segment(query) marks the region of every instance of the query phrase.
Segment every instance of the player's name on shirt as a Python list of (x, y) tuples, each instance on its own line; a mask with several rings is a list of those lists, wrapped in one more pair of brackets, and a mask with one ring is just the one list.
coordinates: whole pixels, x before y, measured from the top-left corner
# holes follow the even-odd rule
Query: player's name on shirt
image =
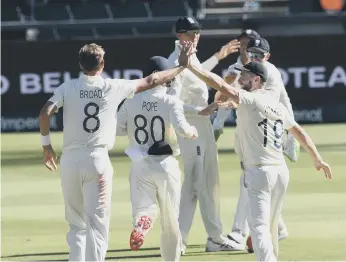
[(155, 102), (143, 101), (142, 106), (142, 111), (146, 111), (145, 110), (149, 112), (150, 111), (158, 111), (158, 102)]
[(84, 99), (97, 98), (102, 98), (104, 95), (103, 91), (100, 89), (96, 89), (94, 90), (80, 90), (80, 98)]
[(265, 109), (264, 113), (267, 115), (273, 115), (273, 114), (278, 117), (281, 118), (283, 117), (283, 113), (281, 109), (280, 111), (280, 108), (275, 108), (269, 105), (265, 105), (267, 106), (264, 106), (264, 111)]

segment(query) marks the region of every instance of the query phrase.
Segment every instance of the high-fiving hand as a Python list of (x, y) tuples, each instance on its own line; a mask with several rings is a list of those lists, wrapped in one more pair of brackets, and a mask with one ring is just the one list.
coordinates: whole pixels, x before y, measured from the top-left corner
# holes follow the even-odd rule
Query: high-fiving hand
[(240, 47), (240, 42), (236, 39), (229, 42), (225, 45), (220, 48), (219, 53), (218, 51), (215, 55), (216, 57), (219, 61), (227, 57), (229, 55), (238, 52)]
[(188, 67), (189, 66), (191, 62), (191, 58), (190, 58), (192, 54), (196, 53), (196, 49), (194, 46), (193, 42), (189, 41), (187, 41), (183, 43), (183, 47), (180, 53), (178, 61), (180, 66)]

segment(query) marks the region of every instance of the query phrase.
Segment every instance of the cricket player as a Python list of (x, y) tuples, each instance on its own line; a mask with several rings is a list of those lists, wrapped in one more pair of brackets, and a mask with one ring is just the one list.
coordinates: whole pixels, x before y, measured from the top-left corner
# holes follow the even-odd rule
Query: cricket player
[[(167, 83), (158, 88), (136, 95), (131, 99), (125, 101), (118, 114), (118, 134), (128, 134), (129, 144), (126, 151), (132, 161), (130, 180), (131, 198), (134, 229), (130, 237), (130, 246), (132, 250), (138, 250), (143, 244), (145, 235), (150, 231), (157, 217), (157, 203), (160, 208), (161, 218), (161, 255), (164, 261), (179, 261), (181, 253), (181, 247), (182, 243), (178, 220), (181, 185), (181, 174), (176, 156), (180, 154), (176, 137), (176, 133), (187, 141), (199, 137), (196, 128), (187, 123), (184, 115), (183, 104), (178, 97), (166, 94), (168, 88), (172, 88), (173, 83)], [(156, 56), (150, 59), (144, 74), (149, 76), (152, 72), (166, 70), (171, 67), (166, 58)], [(207, 108), (200, 113), (207, 113)]]
[[(290, 115), (294, 117), (291, 103), (284, 85), (282, 79), (280, 71), (271, 63), (267, 60), (270, 58), (270, 46), (268, 42), (265, 38), (261, 38), (257, 39), (253, 39), (248, 43), (247, 52), (249, 57), (251, 61), (256, 61), (260, 62), (264, 64), (268, 72), (268, 83), (266, 83), (265, 88), (272, 91), (273, 95), (286, 107)], [(284, 132), (284, 142), (283, 147), (284, 153), (292, 162), (296, 162), (298, 159), (300, 151), (300, 145), (289, 132)]]
[(39, 121), (42, 145), (43, 147), (44, 163), (49, 170), (56, 171), (57, 167), (57, 160), (50, 139), (50, 117), (63, 106), (64, 139), (61, 160), (61, 183), (65, 205), (65, 216), (70, 228), (67, 234), (67, 240), (69, 247), (69, 261), (103, 261), (106, 255), (108, 240), (111, 200), (112, 181), (113, 169), (107, 152), (113, 147), (116, 130), (116, 117), (118, 104), (125, 98), (130, 98), (136, 93), (142, 92), (160, 85), (171, 80), (184, 69), (181, 65), (169, 70), (154, 73), (146, 77), (137, 80), (105, 79), (101, 76), (104, 66), (104, 49), (100, 46), (93, 43), (82, 47), (79, 52), (79, 64), (83, 74), (78, 78), (66, 82), (57, 88), (54, 94), (43, 107), (40, 112)]
[[(292, 117), (293, 117), (293, 112), (291, 103), (284, 86), (279, 70), (274, 65), (267, 61), (270, 56), (270, 47), (268, 41), (263, 38), (253, 38), (248, 41), (246, 49), (246, 54), (250, 61), (257, 61), (263, 63), (267, 70), (268, 74), (268, 79), (264, 85), (265, 90), (270, 90), (274, 98), (281, 102), (285, 106)], [(228, 237), (245, 246), (246, 238), (249, 234), (249, 229), (246, 217), (247, 217), (247, 205), (248, 201), (247, 192), (244, 186), (244, 175), (242, 174), (240, 178), (240, 191), (232, 232)], [(299, 153), (299, 145), (290, 133), (289, 135), (285, 136), (286, 139), (284, 145), (284, 149), (290, 149), (290, 153), (285, 152), (291, 160), (297, 161)], [(287, 228), (280, 214), (279, 225), (279, 240), (285, 239), (288, 235)], [(241, 162), (241, 166), (243, 169), (243, 157), (240, 148), (239, 142), (236, 138), (235, 144), (237, 154)], [(223, 123), (226, 118), (222, 116), (218, 120)], [(240, 72), (234, 69), (240, 65), (235, 65), (232, 72)], [(237, 73), (237, 79), (239, 79), (239, 73)], [(248, 252), (254, 252), (250, 248)]]
[[(246, 51), (248, 43), (252, 39), (257, 39), (261, 37), (255, 30), (251, 29), (247, 29), (240, 34), (237, 38), (240, 42), (239, 55), (237, 62), (228, 67), (227, 73), (225, 77), (225, 81), (229, 84), (231, 84), (235, 87), (240, 87), (238, 83), (239, 74), (235, 67), (240, 67), (250, 62), (249, 58)], [(223, 132), (224, 124), (230, 113), (231, 109), (224, 108), (220, 108), (217, 112), (217, 114), (213, 122), (214, 133), (216, 141), (217, 141), (219, 137)], [(220, 97), (223, 95), (219, 92), (217, 92), (214, 99), (215, 101), (222, 100)]]
[[(202, 217), (208, 236), (206, 251), (210, 252), (232, 250), (238, 250), (237, 243), (228, 239), (222, 233), (222, 224), (220, 218), (219, 177), (218, 173), (217, 150), (212, 127), (209, 116), (202, 116), (198, 114), (201, 108), (205, 108), (208, 104), (208, 88), (206, 84), (200, 80), (189, 71), (185, 71), (176, 78), (181, 88), (175, 88), (173, 94), (180, 98), (184, 105), (184, 110), (188, 123), (196, 127), (199, 135), (196, 140), (188, 140), (178, 137), (178, 140), (184, 165), (184, 180), (182, 186), (179, 219), (179, 224), (183, 241), (183, 248), (182, 253), (185, 253), (188, 236), (192, 223), (198, 199)], [(175, 25), (176, 35), (178, 39), (175, 43), (175, 49), (171, 54), (168, 59), (172, 66), (179, 64), (178, 60), (179, 54), (182, 49), (182, 44), (186, 41), (192, 41), (195, 47), (197, 46), (200, 36), (201, 27), (197, 21), (189, 16), (178, 19)], [(192, 56), (192, 60), (195, 65), (210, 71), (217, 65), (219, 61), (232, 53), (237, 52), (240, 45), (238, 41), (234, 40), (225, 45), (213, 56), (201, 64), (195, 54)]]
[(238, 135), (244, 159), (245, 178), (244, 183), (247, 188), (250, 206), (248, 219), (252, 241), (257, 261), (277, 261), (278, 255), (278, 221), (283, 198), (288, 185), (289, 173), (286, 165), (282, 148), (284, 130), (289, 130), (310, 155), (317, 170), (323, 170), (327, 179), (331, 179), (332, 174), (329, 165), (323, 160), (310, 137), (293, 119), (285, 106), (278, 102), (269, 91), (263, 89), (265, 83), (268, 79), (267, 68), (260, 62), (251, 62), (240, 68), (241, 74), (238, 82), (242, 87), (242, 91), (234, 88), (228, 84), (219, 76), (195, 66), (191, 61), (191, 57), (181, 57), (181, 64), (186, 63), (191, 71), (209, 86), (220, 91), (238, 105), (237, 114), (237, 123)]

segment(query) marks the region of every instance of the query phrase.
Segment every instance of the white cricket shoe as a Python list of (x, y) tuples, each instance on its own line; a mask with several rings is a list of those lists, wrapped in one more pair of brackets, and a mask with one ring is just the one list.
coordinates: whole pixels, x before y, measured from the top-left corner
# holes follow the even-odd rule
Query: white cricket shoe
[(235, 232), (231, 232), (231, 233), (227, 235), (227, 238), (231, 240), (236, 242), (236, 243), (244, 245), (244, 249), (245, 249), (246, 241), (246, 237), (244, 237), (241, 233)]
[(286, 134), (286, 131), (284, 136), (283, 143), (283, 150), (284, 154), (288, 157), (290, 161), (295, 162), (297, 161), (300, 154), (300, 146), (299, 142), (295, 139), (293, 135), (288, 132)]
[(206, 248), (206, 252), (210, 252), (227, 251), (243, 251), (244, 249), (244, 245), (239, 244), (236, 242), (227, 238), (221, 238), (220, 241), (216, 241), (209, 237), (207, 241)]

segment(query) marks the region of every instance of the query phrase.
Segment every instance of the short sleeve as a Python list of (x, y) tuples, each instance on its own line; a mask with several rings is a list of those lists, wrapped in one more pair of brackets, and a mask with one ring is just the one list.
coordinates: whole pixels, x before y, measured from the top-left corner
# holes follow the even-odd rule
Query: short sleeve
[(117, 96), (121, 98), (121, 100), (128, 98), (132, 98), (134, 95), (136, 91), (138, 84), (138, 80), (134, 80), (116, 79), (106, 79), (106, 80), (111, 87), (112, 88), (116, 89), (117, 95)]
[(52, 102), (57, 108), (56, 113), (58, 110), (58, 109), (62, 107), (64, 103), (64, 96), (66, 84), (65, 82), (64, 84), (60, 85), (55, 91), (53, 95), (48, 101)]
[(254, 95), (250, 92), (244, 91), (246, 90), (239, 90), (239, 104), (241, 107), (245, 107), (252, 106), (255, 104), (255, 100)]
[(284, 129), (288, 130), (289, 129), (297, 125), (298, 125), (296, 121), (294, 119), (292, 115), (291, 115), (286, 107), (282, 105), (283, 110), (284, 114), (282, 115), (284, 115), (283, 119)]

